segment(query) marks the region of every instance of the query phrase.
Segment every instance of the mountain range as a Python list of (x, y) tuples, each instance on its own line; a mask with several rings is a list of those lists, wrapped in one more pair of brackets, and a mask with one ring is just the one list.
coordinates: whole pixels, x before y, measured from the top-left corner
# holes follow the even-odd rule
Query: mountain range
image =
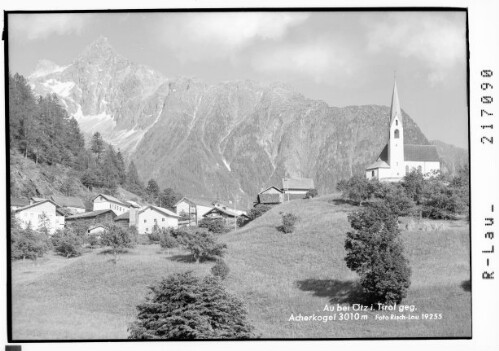
[[(375, 105), (332, 107), (324, 102), (310, 99), (281, 83), (264, 83), (246, 80), (208, 84), (199, 79), (186, 77), (170, 78), (145, 66), (130, 61), (115, 51), (106, 38), (101, 37), (86, 48), (70, 65), (61, 66), (46, 60), (40, 61), (33, 73), (28, 78), (35, 94), (56, 93), (71, 115), (75, 117), (83, 131), (89, 135), (97, 131), (109, 142), (127, 154), (129, 159), (134, 161), (141, 177), (146, 181), (153, 178), (163, 187), (172, 187), (184, 194), (217, 198), (249, 203), (261, 189), (273, 185), (279, 186), (283, 176), (313, 178), (319, 193), (333, 192), (337, 182), (354, 174), (362, 172), (367, 164), (375, 160), (388, 138), (389, 107)], [(435, 140), (445, 168), (452, 172), (467, 161), (467, 151)], [(408, 144), (430, 144), (415, 122), (403, 111), (404, 141)]]

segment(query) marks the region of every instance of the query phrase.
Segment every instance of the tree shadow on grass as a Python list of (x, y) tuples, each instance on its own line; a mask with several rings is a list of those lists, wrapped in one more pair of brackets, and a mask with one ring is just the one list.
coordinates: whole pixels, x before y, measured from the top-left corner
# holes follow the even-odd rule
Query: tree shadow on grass
[[(191, 254), (183, 254), (185, 255), (178, 254), (180, 255), (175, 255), (166, 257), (164, 258), (168, 259), (172, 261), (186, 263), (194, 263), (196, 262), (193, 255)], [(215, 262), (217, 259), (217, 257), (213, 257), (209, 258), (202, 258), (200, 259), (200, 263), (209, 262)]]
[[(114, 253), (112, 249), (106, 249), (97, 253), (100, 255), (113, 255), (113, 253)], [(127, 249), (119, 249), (118, 251), (117, 249), (117, 254), (130, 254), (130, 251)]]
[(468, 280), (463, 281), (460, 286), (461, 286), (462, 289), (467, 292), (471, 292), (471, 282), (468, 278)]
[(299, 289), (303, 291), (310, 291), (314, 292), (314, 296), (324, 297), (328, 297), (330, 303), (347, 304), (351, 305), (354, 304), (360, 304), (367, 305), (367, 298), (363, 292), (360, 284), (356, 281), (347, 281), (323, 279), (308, 279), (304, 280), (298, 281), (296, 283)]

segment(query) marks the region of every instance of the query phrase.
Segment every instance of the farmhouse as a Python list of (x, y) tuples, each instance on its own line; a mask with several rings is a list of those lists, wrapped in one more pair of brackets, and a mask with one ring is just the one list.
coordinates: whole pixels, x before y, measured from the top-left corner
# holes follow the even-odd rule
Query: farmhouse
[(135, 226), (139, 234), (144, 234), (151, 233), (156, 225), (158, 228), (177, 228), (179, 216), (175, 213), (167, 209), (155, 206), (146, 206), (139, 209), (131, 206), (130, 210), (118, 216), (114, 220), (115, 222), (123, 227)]
[(75, 214), (85, 212), (85, 206), (83, 202), (80, 198), (76, 197), (70, 197), (62, 196), (52, 195), (48, 198), (56, 203), (59, 206), (71, 214)]
[(262, 204), (266, 204), (271, 205), (278, 204), (283, 202), (284, 196), (283, 192), (275, 186), (272, 186), (260, 192), (257, 196), (257, 203)]
[(112, 222), (117, 215), (113, 210), (109, 209), (98, 210), (94, 211), (81, 213), (73, 215), (66, 217), (66, 226), (70, 225), (75, 224), (89, 227), (108, 222)]
[(130, 204), (124, 202), (112, 196), (103, 194), (100, 194), (93, 199), (93, 211), (108, 209), (111, 209), (117, 216), (129, 210)]
[(52, 235), (57, 229), (64, 228), (65, 219), (63, 214), (59, 209), (56, 203), (50, 200), (45, 199), (45, 200), (33, 203), (26, 206), (17, 208), (14, 212), (16, 217), (20, 222), (21, 226), (25, 228), (29, 225), (36, 230), (42, 225), (46, 225)]
[(295, 199), (303, 199), (309, 190), (311, 190), (315, 188), (314, 184), (314, 180), (309, 178), (286, 178), (286, 177), (282, 179), (282, 189), (284, 201), (287, 201)]
[(175, 211), (177, 215), (182, 216), (189, 216), (188, 222), (189, 226), (191, 224), (197, 225), (199, 222), (207, 212), (214, 208), (214, 207), (217, 202), (216, 200), (187, 197), (183, 197), (182, 199), (178, 201), (175, 205)]
[(222, 205), (223, 206), (218, 206), (214, 207), (209, 211), (202, 216), (205, 218), (219, 218), (223, 219), (224, 223), (227, 224), (234, 224), (234, 223), (237, 219), (237, 217), (242, 216), (247, 217), (246, 213), (243, 211), (232, 209)]
[(375, 162), (366, 167), (366, 175), (367, 179), (377, 179), (381, 181), (394, 182), (401, 181), (406, 174), (414, 170), (418, 170), (427, 177), (436, 171), (440, 171), (440, 159), (435, 145), (418, 145), (404, 144), (403, 120), (398, 95), (396, 82), (394, 82), (389, 123), (388, 138), (388, 142), (383, 149)]

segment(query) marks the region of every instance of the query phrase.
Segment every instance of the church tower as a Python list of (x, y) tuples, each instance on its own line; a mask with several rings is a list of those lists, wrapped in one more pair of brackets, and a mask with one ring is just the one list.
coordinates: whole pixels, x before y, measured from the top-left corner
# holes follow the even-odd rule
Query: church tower
[(393, 93), (392, 96), (390, 116), (389, 132), (388, 155), (388, 159), (391, 172), (391, 177), (400, 178), (405, 176), (404, 157), (404, 139), (402, 115), (399, 100), (396, 81), (394, 81)]

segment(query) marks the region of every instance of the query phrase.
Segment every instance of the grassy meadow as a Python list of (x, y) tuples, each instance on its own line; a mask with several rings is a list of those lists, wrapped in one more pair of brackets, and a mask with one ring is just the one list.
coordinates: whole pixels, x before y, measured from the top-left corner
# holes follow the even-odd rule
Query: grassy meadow
[[(258, 219), (239, 230), (222, 235), (220, 239), (228, 244), (227, 262), (231, 270), (225, 284), (229, 290), (243, 298), (248, 307), (250, 320), (259, 335), (264, 338), (449, 337), (471, 337), (471, 297), (469, 281), (469, 223), (462, 221), (442, 222), (444, 227), (441, 231), (402, 230), (402, 238), (412, 271), (411, 286), (403, 305), (413, 305), (417, 310), (411, 314), (442, 313), (442, 320), (375, 320), (376, 315), (390, 316), (392, 312), (378, 311), (358, 312), (368, 318), (361, 320), (308, 321), (297, 322), (289, 321), (290, 315), (333, 315), (337, 312), (322, 311), (326, 305), (351, 306), (359, 301), (358, 277), (345, 266), (344, 234), (350, 229), (346, 216), (355, 208), (327, 196), (309, 200), (299, 200), (279, 205)], [(12, 262), (13, 339), (118, 339), (127, 337), (127, 326), (134, 320), (136, 313), (135, 306), (144, 300), (148, 285), (174, 272), (191, 270), (200, 275), (208, 274), (213, 262), (193, 263), (187, 252), (177, 249), (163, 251), (156, 245), (140, 245), (121, 256), (116, 266), (110, 261), (111, 257), (98, 248), (71, 260), (49, 254), (36, 264), (30, 261)], [(299, 217), (295, 233), (283, 234), (275, 229), (280, 223), (280, 212), (291, 212)], [(393, 312), (396, 315), (409, 314)]]

